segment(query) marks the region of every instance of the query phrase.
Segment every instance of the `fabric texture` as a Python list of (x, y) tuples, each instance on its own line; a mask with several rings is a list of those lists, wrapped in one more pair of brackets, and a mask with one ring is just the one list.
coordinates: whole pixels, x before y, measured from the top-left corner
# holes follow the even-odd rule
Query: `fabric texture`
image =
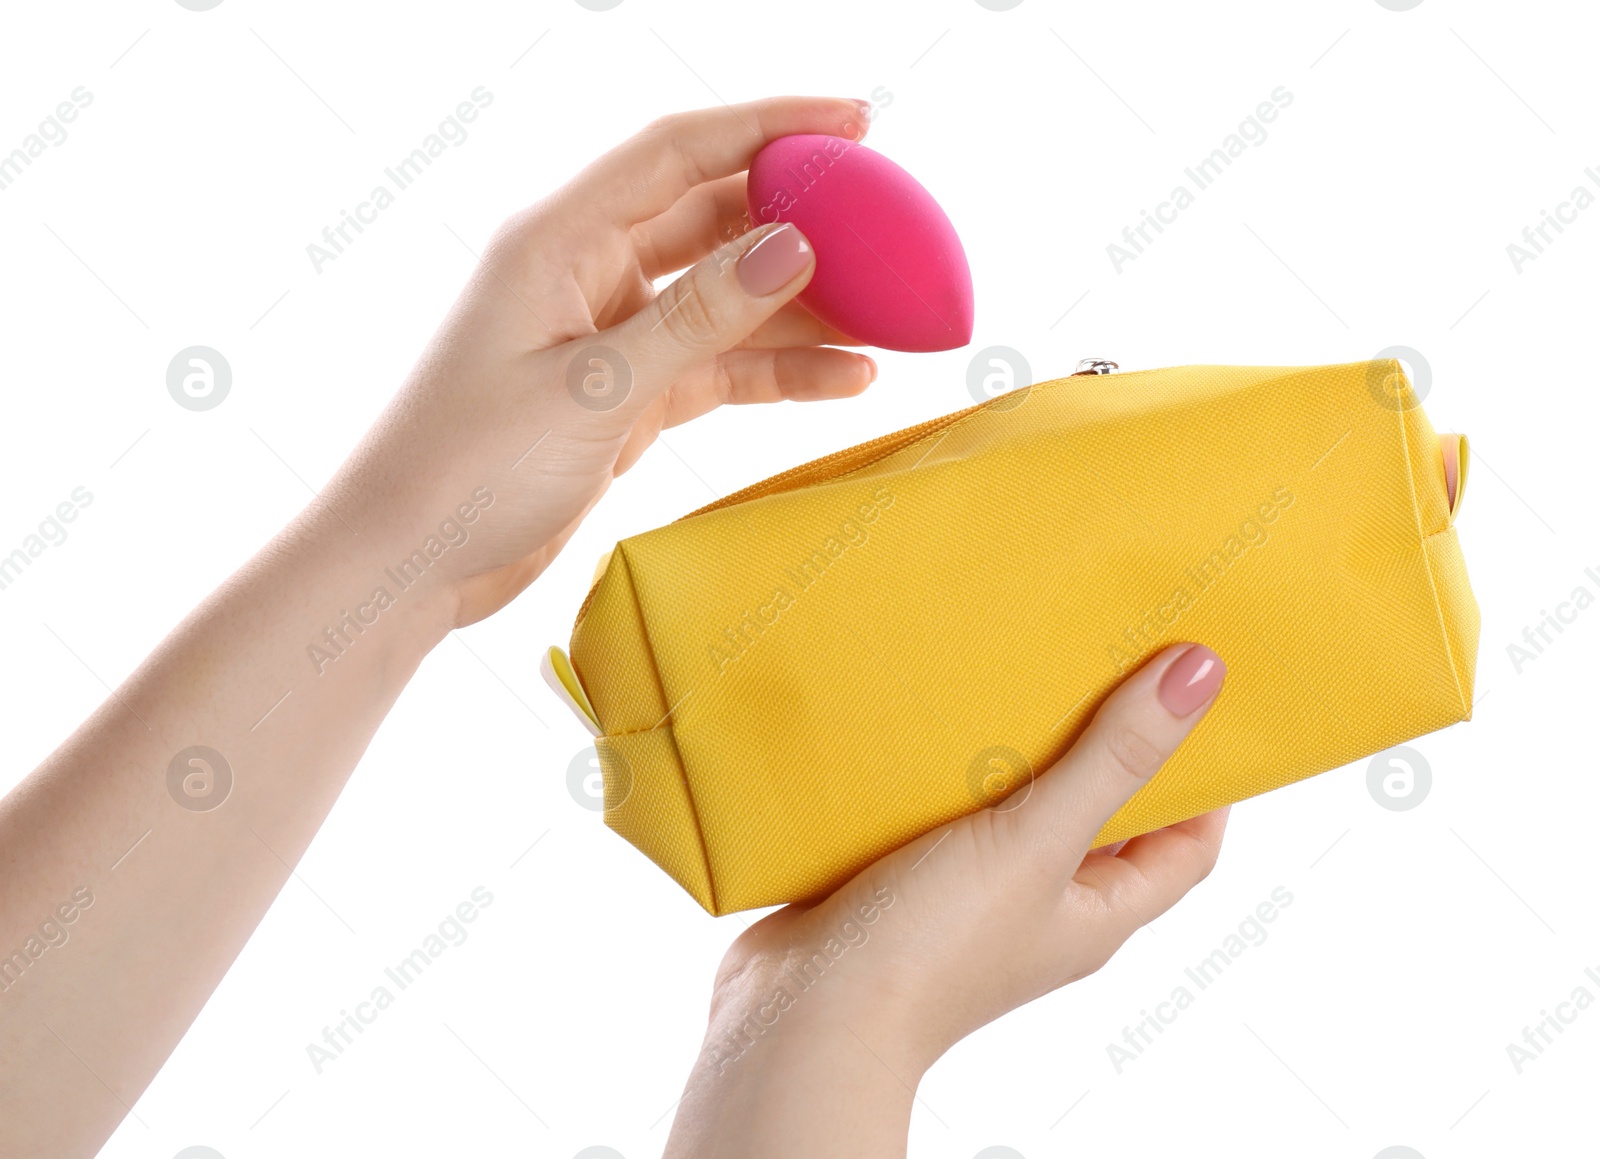
[(1188, 367), (1051, 380), (795, 468), (648, 533), (621, 541), (603, 564), (572, 633), (570, 659), (598, 721), (606, 823), (650, 857), (713, 915), (817, 897), (834, 890), (869, 863), (931, 829), (1020, 792), (1069, 747), (1110, 691), (1147, 658), (1174, 641), (1199, 641), (1217, 650), (1230, 669), (1221, 697), (1159, 774), (1110, 820), (1095, 844), (1121, 840), (1302, 779), (1469, 717), (1480, 622), (1453, 523), (1466, 484), (1466, 440), (1453, 510), (1437, 439), (1397, 361), (1316, 367)]

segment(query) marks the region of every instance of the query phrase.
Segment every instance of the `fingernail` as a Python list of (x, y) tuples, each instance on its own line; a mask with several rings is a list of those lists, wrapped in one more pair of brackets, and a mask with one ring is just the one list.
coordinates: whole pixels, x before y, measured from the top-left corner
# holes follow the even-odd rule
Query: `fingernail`
[(869, 376), (869, 384), (875, 381), (878, 375), (878, 367), (874, 359), (869, 356), (861, 356), (867, 367)]
[(812, 259), (811, 247), (799, 230), (791, 224), (785, 223), (761, 238), (738, 262), (738, 275), (742, 286), (749, 295), (758, 297), (767, 295), (786, 285), (807, 267)]
[(1202, 645), (1194, 644), (1174, 661), (1163, 675), (1157, 689), (1158, 700), (1176, 717), (1186, 717), (1212, 697), (1221, 686), (1226, 670), (1223, 660), (1212, 650)]

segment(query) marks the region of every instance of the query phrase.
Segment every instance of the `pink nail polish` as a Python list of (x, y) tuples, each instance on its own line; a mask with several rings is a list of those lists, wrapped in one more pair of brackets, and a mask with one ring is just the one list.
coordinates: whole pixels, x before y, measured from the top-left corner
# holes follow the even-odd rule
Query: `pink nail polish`
[(1221, 658), (1209, 648), (1197, 644), (1192, 646), (1171, 663), (1159, 682), (1157, 696), (1166, 709), (1177, 717), (1186, 717), (1210, 699), (1220, 687), (1225, 676), (1226, 668)]
[(786, 285), (807, 267), (812, 259), (811, 247), (798, 228), (786, 222), (763, 237), (740, 259), (737, 268), (740, 282), (746, 292), (755, 297), (765, 296)]

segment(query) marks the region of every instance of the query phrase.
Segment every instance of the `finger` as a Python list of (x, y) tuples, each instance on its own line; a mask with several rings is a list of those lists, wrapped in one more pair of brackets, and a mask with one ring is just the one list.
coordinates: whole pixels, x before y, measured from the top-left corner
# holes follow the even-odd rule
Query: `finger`
[(824, 323), (797, 302), (790, 302), (760, 326), (740, 345), (745, 348), (756, 349), (808, 346), (863, 346), (860, 341)]
[(736, 405), (786, 400), (805, 401), (849, 397), (863, 392), (876, 376), (877, 368), (871, 357), (825, 347), (772, 350), (737, 350), (720, 355), (705, 372), (678, 384), (637, 418), (612, 471), (618, 475), (632, 466), (663, 429), (685, 423), (727, 403)]
[(1028, 809), (1016, 811), (1019, 825), (1044, 826), (1080, 860), (1096, 835), (1129, 798), (1146, 785), (1199, 722), (1221, 688), (1226, 668), (1218, 655), (1200, 644), (1179, 644), (1166, 649), (1118, 687), (1104, 703), (1070, 751), (1034, 784)]
[(653, 280), (686, 268), (710, 253), (716, 246), (749, 231), (746, 194), (747, 178), (743, 172), (695, 187), (664, 213), (632, 227), (631, 231), (636, 255), (645, 278)]
[[(633, 228), (634, 249), (643, 275), (651, 281), (693, 265), (722, 244), (750, 232), (745, 200), (746, 176), (742, 173), (697, 187), (664, 214)], [(811, 345), (861, 345), (860, 341), (823, 323), (802, 306), (791, 302), (753, 334), (745, 345), (768, 347)]]
[(614, 412), (628, 422), (670, 386), (691, 373), (702, 371), (718, 355), (739, 345), (804, 287), (815, 268), (813, 249), (795, 225), (783, 224), (761, 228), (721, 247), (668, 286), (642, 310), (599, 336), (599, 341), (618, 350), (627, 361), (633, 383), (632, 396)]
[(675, 426), (700, 416), (721, 405), (738, 405), (784, 401), (813, 401), (855, 396), (866, 390), (876, 375), (876, 365), (869, 356), (827, 347), (810, 347), (769, 350), (734, 350), (718, 357), (709, 376), (686, 386), (675, 386), (669, 393), (666, 427)]
[[(745, 199), (745, 174), (740, 174), (695, 188), (666, 213), (633, 228), (635, 254), (645, 279), (653, 280), (688, 267), (712, 252), (717, 246), (750, 232)], [(766, 347), (813, 345), (862, 345), (859, 340), (826, 324), (796, 302), (789, 304), (751, 335), (744, 345)]]
[(668, 397), (664, 395), (657, 398), (653, 404), (640, 414), (629, 431), (612, 467), (613, 477), (619, 476), (632, 467), (655, 440), (664, 427), (668, 403)]
[(558, 196), (624, 230), (664, 212), (693, 187), (746, 170), (755, 154), (773, 139), (798, 133), (820, 133), (860, 140), (869, 124), (865, 102), (842, 98), (778, 97), (748, 103), (674, 114), (661, 118), (587, 167)]
[(1218, 858), (1229, 812), (1226, 807), (1130, 840), (1115, 858), (1098, 855), (1087, 858), (1075, 877), (1076, 884), (1098, 896), (1119, 942), (1169, 909), (1210, 873)]

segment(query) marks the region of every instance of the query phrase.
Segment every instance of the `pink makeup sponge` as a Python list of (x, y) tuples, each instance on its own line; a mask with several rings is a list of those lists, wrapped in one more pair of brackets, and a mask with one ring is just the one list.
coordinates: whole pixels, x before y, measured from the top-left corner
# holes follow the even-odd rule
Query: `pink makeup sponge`
[(891, 350), (932, 351), (957, 348), (970, 342), (973, 320), (973, 290), (966, 256), (952, 224), (927, 190), (902, 168), (877, 152), (843, 138), (805, 133), (773, 140), (755, 156), (748, 173), (748, 208), (752, 225), (791, 221), (815, 248), (815, 276), (797, 298), (818, 319), (862, 342)]

